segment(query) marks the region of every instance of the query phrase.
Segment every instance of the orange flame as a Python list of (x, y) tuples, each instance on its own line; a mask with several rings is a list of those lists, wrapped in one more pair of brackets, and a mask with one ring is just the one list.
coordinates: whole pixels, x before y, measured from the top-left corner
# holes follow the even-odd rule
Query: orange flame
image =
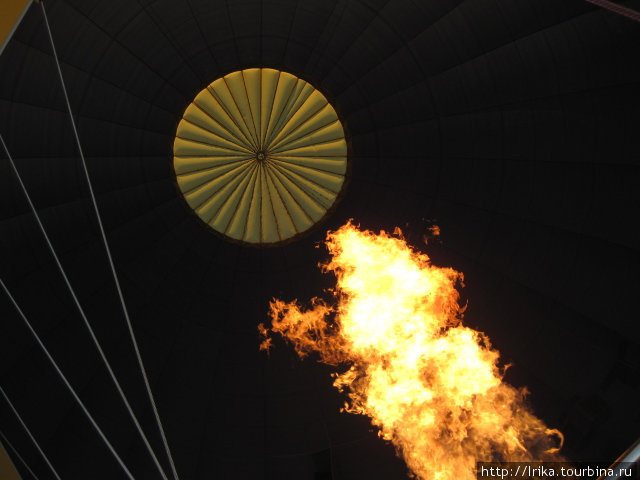
[(295, 301), (290, 303), (275, 299), (270, 305), (272, 328), (259, 327), (266, 340), (260, 348), (269, 349), (272, 333), (277, 333), (292, 343), (301, 358), (316, 351), (323, 363), (349, 366), (345, 373), (335, 373), (334, 386), (349, 395), (344, 411), (369, 416), (383, 438), (392, 442), (414, 476), (420, 479), (475, 479), (475, 461), (539, 461), (560, 460), (557, 452), (563, 440), (561, 432), (546, 427), (524, 404), (525, 389), (517, 389), (503, 382), (504, 370), (498, 367), (499, 352), (493, 350), (486, 335), (462, 325), (457, 285), (462, 283), (463, 275), (452, 269), (433, 266), (427, 256), (411, 249), (404, 240), (385, 233), (375, 234), (348, 223), (334, 232), (329, 232), (326, 244), (333, 259), (323, 268), (336, 274), (335, 307), (315, 297), (311, 309), (301, 309)]

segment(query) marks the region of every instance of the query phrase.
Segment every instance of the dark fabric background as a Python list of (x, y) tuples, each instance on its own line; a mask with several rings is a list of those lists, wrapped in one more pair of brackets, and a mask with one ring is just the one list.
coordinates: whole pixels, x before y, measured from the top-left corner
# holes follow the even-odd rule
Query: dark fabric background
[[(320, 294), (333, 280), (316, 269), (327, 253), (318, 247), (326, 232), (351, 218), (371, 229), (403, 227), (410, 241), (431, 255), (435, 263), (465, 272), (466, 323), (487, 333), (511, 367), (506, 379), (531, 390), (530, 401), (537, 414), (566, 434), (566, 453), (571, 459), (613, 461), (640, 433), (640, 355), (637, 304), (640, 235), (637, 225), (640, 189), (640, 25), (580, 0), (64, 0), (45, 1), (79, 131), (124, 292), (181, 479), (376, 480), (408, 479), (404, 466), (364, 418), (338, 413), (344, 399), (331, 387), (330, 368), (297, 359), (290, 348), (278, 342), (269, 357), (258, 350), (257, 324), (265, 320), (269, 298), (304, 299)], [(184, 207), (174, 186), (171, 160), (174, 131), (185, 108), (204, 86), (230, 71), (257, 66), (275, 67), (302, 76), (322, 90), (338, 110), (348, 130), (353, 176), (338, 210), (316, 232), (284, 248), (258, 249), (234, 245), (205, 230)], [(161, 450), (97, 229), (39, 5), (33, 5), (0, 58), (0, 127), (81, 301), (157, 451)], [(159, 479), (89, 339), (3, 153), (0, 162), (0, 274), (81, 396), (138, 479)], [(3, 295), (0, 301), (0, 380), (64, 479), (116, 479), (124, 477)], [(52, 478), (5, 404), (0, 401), (0, 427), (41, 478)], [(423, 230), (433, 222), (442, 228), (441, 242), (428, 247), (421, 243)], [(619, 3), (640, 9), (639, 0)]]

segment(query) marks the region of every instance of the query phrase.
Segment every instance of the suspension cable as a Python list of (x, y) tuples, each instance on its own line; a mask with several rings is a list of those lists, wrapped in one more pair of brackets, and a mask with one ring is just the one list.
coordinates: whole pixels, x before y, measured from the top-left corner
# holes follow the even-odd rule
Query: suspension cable
[(37, 210), (25, 185), (14, 161), (1, 134), (0, 135), (0, 141), (9, 160), (12, 170), (17, 178), (22, 191), (38, 224), (40, 230), (43, 235), (47, 245), (64, 280), (64, 282), (79, 312), (95, 346), (123, 402), (130, 417), (133, 421), (138, 432), (152, 458), (155, 465), (164, 480), (168, 480), (165, 472), (161, 465), (130, 404), (106, 356), (102, 347), (74, 290), (58, 256), (46, 231)]
[(0, 394), (2, 395), (12, 411), (26, 432), (29, 437), (36, 447), (38, 451), (45, 461), (57, 480), (61, 480), (59, 475), (53, 466), (49, 459), (40, 446), (38, 442), (11, 401), (4, 390), (0, 384)]
[(179, 479), (154, 398), (143, 362), (119, 280), (111, 253), (103, 223), (100, 214), (91, 179), (89, 173), (73, 115), (60, 64), (43, 1), (39, 3), (41, 7), (51, 46), (72, 126), (89, 192), (104, 246), (122, 308), (143, 380), (153, 412), (172, 471), (175, 480)]
[[(30, 474), (35, 480), (40, 480), (37, 476), (29, 466), (24, 459), (3, 433), (4, 432), (0, 431), (0, 444), (1, 444), (7, 447), (12, 451), (15, 456), (23, 465)], [(11, 459), (9, 460), (13, 463)], [(15, 467), (15, 463), (13, 466)]]
[(2, 279), (0, 277), (0, 285), (9, 298), (14, 307), (24, 322), (54, 368), (92, 425), (95, 429), (130, 480), (135, 480), (135, 479), (101, 429), (65, 376), (38, 335), (33, 327), (9, 290)]

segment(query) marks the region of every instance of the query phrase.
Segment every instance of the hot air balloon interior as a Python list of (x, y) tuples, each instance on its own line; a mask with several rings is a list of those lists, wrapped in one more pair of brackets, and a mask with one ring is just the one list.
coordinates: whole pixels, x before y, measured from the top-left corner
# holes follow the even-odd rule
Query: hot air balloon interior
[(640, 238), (636, 224), (640, 203), (640, 1), (593, 0), (0, 0), (0, 478), (75, 480), (471, 480), (479, 477), (481, 461), (610, 466), (619, 457), (630, 463), (640, 459), (640, 324), (637, 309)]

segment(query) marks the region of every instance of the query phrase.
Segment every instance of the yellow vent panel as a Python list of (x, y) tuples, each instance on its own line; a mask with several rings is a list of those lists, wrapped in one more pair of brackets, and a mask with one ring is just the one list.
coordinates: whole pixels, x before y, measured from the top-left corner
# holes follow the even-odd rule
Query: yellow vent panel
[(251, 244), (276, 244), (290, 239), (307, 230), (323, 218), (334, 204), (343, 189), (347, 170), (347, 147), (343, 127), (334, 109), (323, 95), (307, 82), (289, 73), (267, 68), (252, 68), (229, 74), (215, 81), (201, 91), (187, 108), (178, 126), (174, 146), (174, 165), (178, 186), (185, 200), (202, 221), (216, 231), (233, 240)]

